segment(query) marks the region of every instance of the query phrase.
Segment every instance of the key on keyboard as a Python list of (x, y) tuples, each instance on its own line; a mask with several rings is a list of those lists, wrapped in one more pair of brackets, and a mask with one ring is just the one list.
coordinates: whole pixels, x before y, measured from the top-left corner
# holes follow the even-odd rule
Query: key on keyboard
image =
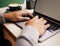
[(50, 23), (51, 26), (46, 30), (50, 30), (48, 31), (53, 32), (60, 28), (60, 26), (54, 23)]

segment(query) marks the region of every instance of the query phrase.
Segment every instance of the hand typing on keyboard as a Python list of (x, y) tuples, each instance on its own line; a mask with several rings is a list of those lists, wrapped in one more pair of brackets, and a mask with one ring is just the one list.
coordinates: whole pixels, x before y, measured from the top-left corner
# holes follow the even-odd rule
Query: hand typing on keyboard
[[(26, 21), (31, 19), (28, 17), (22, 17), (23, 15), (33, 17), (33, 15), (29, 12), (26, 10), (20, 10), (12, 12), (4, 13), (4, 16), (5, 20), (8, 20), (16, 22), (17, 21)], [(29, 15), (26, 15), (27, 14)]]
[(38, 16), (35, 16), (35, 17), (28, 21), (26, 25), (26, 26), (29, 25), (35, 28), (36, 28), (40, 35), (43, 35), (45, 31), (50, 25), (51, 24), (46, 24), (46, 25), (44, 24), (48, 22), (44, 19), (42, 18), (39, 19)]

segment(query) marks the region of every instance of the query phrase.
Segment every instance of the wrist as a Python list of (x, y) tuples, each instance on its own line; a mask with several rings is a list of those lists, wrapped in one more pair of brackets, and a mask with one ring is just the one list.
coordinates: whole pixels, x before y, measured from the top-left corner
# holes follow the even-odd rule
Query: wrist
[(5, 12), (4, 15), (4, 19), (7, 20), (7, 16)]
[(36, 29), (41, 36), (39, 29), (40, 28), (36, 25), (29, 24), (25, 26), (30, 26)]
[(12, 15), (12, 13), (4, 13), (4, 16), (5, 20), (10, 20)]

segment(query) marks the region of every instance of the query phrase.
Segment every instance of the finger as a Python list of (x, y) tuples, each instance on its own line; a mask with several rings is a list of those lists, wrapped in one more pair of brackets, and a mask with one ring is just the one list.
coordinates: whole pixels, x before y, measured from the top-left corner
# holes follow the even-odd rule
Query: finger
[(46, 24), (48, 25), (45, 25), (45, 29), (49, 28), (50, 26), (50, 24)]
[(19, 17), (18, 20), (21, 21), (27, 21), (31, 19), (27, 17), (26, 17)]
[(33, 19), (37, 20), (38, 18), (38, 16), (35, 16)]
[(33, 17), (32, 13), (28, 13), (29, 15)]
[(30, 12), (26, 10), (26, 14), (28, 14), (28, 15), (33, 17), (32, 13), (30, 13)]
[(32, 17), (34, 16), (30, 13), (25, 13), (24, 16), (28, 16)]
[(47, 22), (43, 19), (45, 18), (40, 18), (39, 21), (41, 24), (45, 24)]
[(43, 24), (47, 23), (47, 21), (45, 20), (43, 20)]
[(38, 19), (41, 21), (42, 21), (45, 19), (43, 18)]

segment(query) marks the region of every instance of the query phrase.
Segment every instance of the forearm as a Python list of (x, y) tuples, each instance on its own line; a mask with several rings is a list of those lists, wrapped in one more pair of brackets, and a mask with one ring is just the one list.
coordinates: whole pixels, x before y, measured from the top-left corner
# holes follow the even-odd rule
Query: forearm
[(25, 27), (21, 33), (21, 36), (18, 38), (16, 42), (16, 46), (25, 46), (23, 45), (28, 46), (37, 46), (39, 36), (39, 32), (38, 32), (36, 28), (35, 30), (35, 28), (31, 26), (26, 26), (28, 27)]

